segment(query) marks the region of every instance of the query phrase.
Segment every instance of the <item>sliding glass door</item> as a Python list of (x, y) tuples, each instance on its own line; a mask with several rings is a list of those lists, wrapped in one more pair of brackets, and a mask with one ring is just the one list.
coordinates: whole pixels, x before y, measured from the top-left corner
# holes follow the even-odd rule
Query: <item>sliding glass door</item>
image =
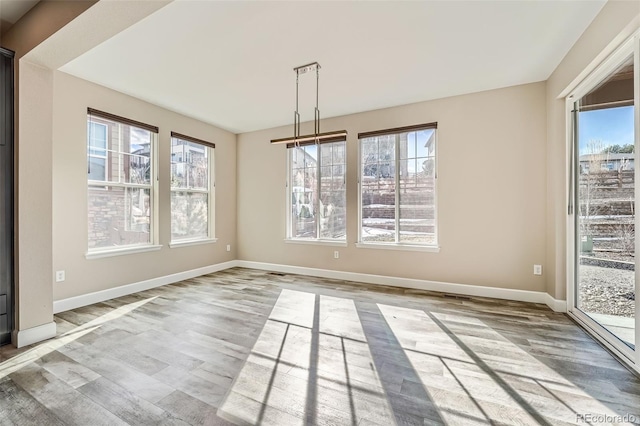
[(570, 273), (569, 314), (631, 364), (638, 368), (637, 342), (638, 324), (636, 297), (638, 286), (635, 230), (637, 223), (636, 206), (637, 184), (640, 168), (638, 160), (638, 38), (631, 39), (615, 53), (568, 98), (571, 125), (571, 180), (569, 213), (570, 217), (570, 245), (573, 267)]

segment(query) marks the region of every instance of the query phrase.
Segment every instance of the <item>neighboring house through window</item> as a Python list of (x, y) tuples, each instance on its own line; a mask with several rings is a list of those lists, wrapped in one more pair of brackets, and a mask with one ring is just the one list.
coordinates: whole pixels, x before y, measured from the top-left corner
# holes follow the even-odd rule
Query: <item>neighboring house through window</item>
[(287, 144), (288, 158), (288, 215), (287, 238), (291, 240), (318, 241), (329, 241), (346, 242), (346, 140), (315, 143), (315, 141), (299, 144)]
[(88, 194), (88, 251), (91, 253), (156, 244), (154, 224), (156, 214), (154, 205), (156, 180), (154, 176), (155, 146), (158, 128), (108, 113), (89, 109), (87, 120), (87, 172)]
[(172, 243), (187, 242), (212, 239), (214, 234), (213, 203), (214, 203), (213, 164), (215, 144), (172, 132), (171, 145), (171, 239)]
[(359, 246), (374, 245), (392, 247), (437, 247), (436, 170), (436, 123), (364, 133), (359, 134), (360, 147)]
[(107, 152), (108, 124), (94, 121), (89, 121), (87, 128), (87, 136), (88, 144), (87, 148), (88, 160), (88, 179), (98, 181), (106, 181), (107, 161)]

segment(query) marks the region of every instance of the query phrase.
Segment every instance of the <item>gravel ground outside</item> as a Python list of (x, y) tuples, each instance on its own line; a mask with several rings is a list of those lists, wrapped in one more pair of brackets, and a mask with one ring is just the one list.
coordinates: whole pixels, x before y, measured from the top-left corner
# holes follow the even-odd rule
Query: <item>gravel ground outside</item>
[(630, 317), (634, 317), (635, 305), (634, 271), (585, 265), (581, 265), (580, 270), (581, 274), (578, 298), (578, 307), (585, 312), (592, 313)]

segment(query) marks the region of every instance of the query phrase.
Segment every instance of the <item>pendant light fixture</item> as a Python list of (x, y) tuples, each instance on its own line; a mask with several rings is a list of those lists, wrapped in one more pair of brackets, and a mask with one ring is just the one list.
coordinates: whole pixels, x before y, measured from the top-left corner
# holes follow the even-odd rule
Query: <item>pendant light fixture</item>
[[(287, 147), (298, 146), (301, 144), (308, 144), (338, 141), (345, 140), (347, 134), (346, 130), (322, 133), (320, 133), (319, 89), (319, 71), (321, 67), (318, 62), (314, 62), (297, 67), (293, 69), (296, 74), (296, 108), (294, 114), (294, 133), (293, 137), (271, 140), (271, 144), (277, 144), (286, 143)], [(300, 135), (299, 93), (299, 81), (300, 75), (314, 71), (316, 74), (316, 103), (314, 113), (314, 133), (307, 135)]]

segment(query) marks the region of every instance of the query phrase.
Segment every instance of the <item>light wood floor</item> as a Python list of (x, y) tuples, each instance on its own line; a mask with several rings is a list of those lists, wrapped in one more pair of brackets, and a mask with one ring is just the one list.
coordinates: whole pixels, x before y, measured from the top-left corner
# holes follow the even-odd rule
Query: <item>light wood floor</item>
[[(620, 416), (636, 414), (635, 423), (640, 422), (640, 380), (630, 373), (571, 321), (541, 305), (476, 298), (445, 297), (439, 294), (236, 268), (56, 315), (58, 338), (20, 350), (10, 347), (0, 348), (0, 424), (30, 425), (209, 424), (329, 425), (534, 424), (590, 424), (577, 416)], [(615, 418), (584, 417), (593, 424), (611, 423)]]

